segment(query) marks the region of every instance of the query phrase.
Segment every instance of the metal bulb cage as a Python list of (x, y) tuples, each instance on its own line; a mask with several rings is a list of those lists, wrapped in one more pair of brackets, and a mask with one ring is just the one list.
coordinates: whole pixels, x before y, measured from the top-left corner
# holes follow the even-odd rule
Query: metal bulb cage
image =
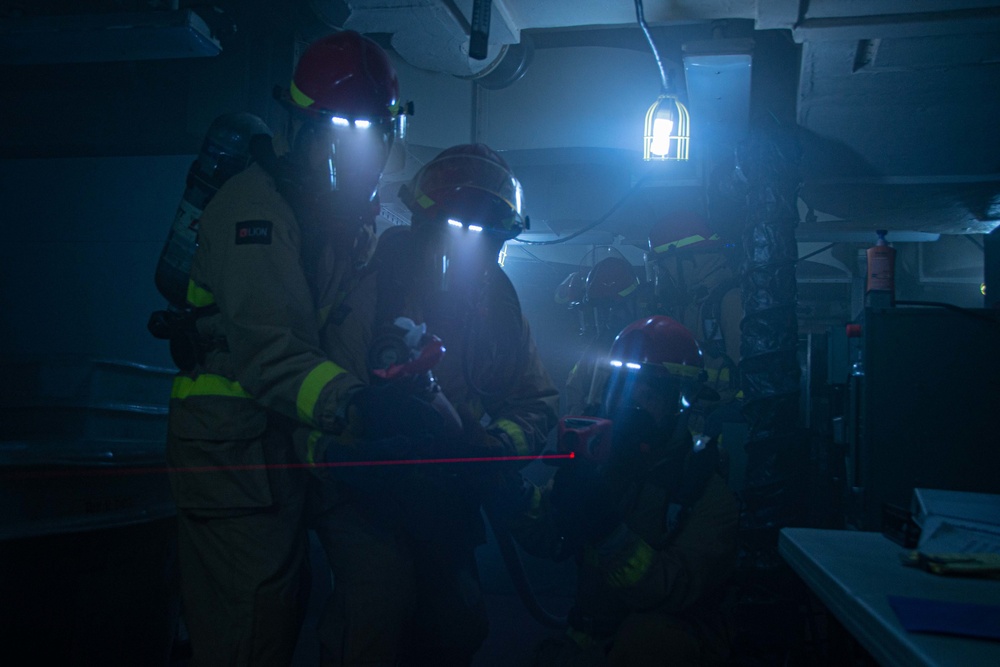
[[(648, 110), (645, 118), (643, 158), (646, 161), (688, 160), (690, 145), (690, 116), (686, 107), (675, 95), (661, 94)], [(656, 119), (667, 115), (674, 123), (669, 137), (668, 150), (663, 154), (653, 153), (654, 131), (654, 124)]]

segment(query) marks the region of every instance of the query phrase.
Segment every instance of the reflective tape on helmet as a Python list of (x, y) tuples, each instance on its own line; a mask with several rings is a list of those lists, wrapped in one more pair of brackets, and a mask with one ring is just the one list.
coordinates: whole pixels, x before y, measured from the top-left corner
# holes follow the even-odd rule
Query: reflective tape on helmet
[(668, 370), (671, 374), (689, 378), (697, 378), (701, 376), (703, 369), (692, 365), (665, 362), (661, 365)]
[(618, 292), (619, 296), (623, 297), (627, 296), (637, 289), (638, 286), (635, 282), (626, 288)]
[(681, 248), (696, 243), (706, 241), (717, 241), (721, 239), (717, 234), (713, 234), (710, 238), (706, 238), (700, 235), (694, 235), (675, 241), (659, 245), (653, 248), (653, 251), (658, 254), (665, 252), (672, 247), (677, 248)]
[(216, 374), (203, 374), (196, 377), (182, 376), (175, 377), (172, 387), (171, 398), (182, 400), (194, 396), (217, 396), (249, 399), (253, 397), (236, 381)]
[(517, 424), (510, 420), (504, 419), (499, 419), (491, 425), (500, 429), (511, 438), (518, 456), (526, 456), (531, 454), (524, 432)]
[(312, 106), (316, 101), (301, 91), (293, 80), (290, 85), (290, 89), (289, 91), (292, 101), (299, 106), (305, 108)]
[(215, 303), (214, 295), (209, 291), (197, 285), (193, 280), (189, 280), (187, 292), (187, 301), (194, 307), (199, 308), (209, 306)]
[(316, 425), (314, 414), (316, 404), (324, 387), (336, 377), (346, 372), (343, 368), (329, 361), (324, 361), (317, 365), (306, 377), (300, 386), (296, 402), (298, 416), (299, 420), (310, 425)]
[(416, 203), (423, 209), (427, 209), (431, 207), (436, 203), (434, 199), (423, 193), (420, 193), (415, 199)]
[(622, 564), (607, 573), (607, 580), (613, 587), (622, 588), (634, 586), (646, 576), (653, 563), (655, 552), (650, 545), (641, 539), (635, 539), (631, 551)]

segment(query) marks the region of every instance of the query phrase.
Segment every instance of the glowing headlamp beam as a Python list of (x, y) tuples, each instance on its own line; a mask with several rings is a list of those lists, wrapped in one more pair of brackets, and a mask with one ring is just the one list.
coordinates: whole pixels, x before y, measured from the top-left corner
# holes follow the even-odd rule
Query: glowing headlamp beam
[(371, 121), (366, 119), (354, 119), (353, 121), (347, 118), (336, 116), (330, 116), (330, 122), (337, 127), (350, 127), (353, 123), (353, 126), (359, 129), (367, 129), (372, 125)]
[[(448, 219), (447, 222), (449, 225), (458, 228), (463, 228), (467, 226), (464, 223), (458, 220), (452, 219)], [(480, 225), (470, 224), (467, 227), (468, 230), (474, 232), (482, 232), (484, 228)]]

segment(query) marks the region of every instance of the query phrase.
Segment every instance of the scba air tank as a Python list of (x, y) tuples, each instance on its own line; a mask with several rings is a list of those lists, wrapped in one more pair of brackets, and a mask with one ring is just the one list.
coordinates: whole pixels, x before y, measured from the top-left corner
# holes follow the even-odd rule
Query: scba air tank
[(197, 243), (198, 224), (203, 210), (218, 190), (227, 180), (247, 167), (251, 160), (250, 149), (251, 138), (258, 134), (271, 135), (271, 131), (260, 117), (247, 113), (232, 113), (219, 116), (212, 123), (207, 132), (198, 156), (189, 168), (185, 189), (163, 248), (155, 272), (155, 283), (158, 290), (174, 309), (181, 310), (185, 308), (189, 274)]

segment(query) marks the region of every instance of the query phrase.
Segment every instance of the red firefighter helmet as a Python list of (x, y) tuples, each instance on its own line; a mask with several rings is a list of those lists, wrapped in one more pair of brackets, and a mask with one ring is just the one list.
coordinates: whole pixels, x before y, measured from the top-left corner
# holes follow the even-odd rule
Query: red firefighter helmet
[(639, 281), (630, 263), (622, 257), (606, 257), (595, 264), (588, 274), (586, 284), (586, 301), (591, 304), (610, 304), (621, 301), (634, 293), (639, 288)]
[(640, 386), (647, 386), (668, 399), (668, 405), (675, 405), (672, 422), (687, 412), (697, 398), (704, 395), (704, 363), (702, 353), (691, 332), (676, 320), (665, 316), (656, 315), (638, 320), (625, 327), (619, 334), (612, 345), (609, 356), (612, 373), (606, 385), (603, 406), (604, 413), (613, 419), (621, 416), (621, 410), (628, 410), (633, 392)]
[(396, 71), (384, 50), (373, 41), (354, 31), (341, 31), (322, 37), (309, 45), (297, 63), (287, 95), (287, 99), (292, 109), (313, 120), (328, 122), (334, 117), (353, 122), (358, 120), (391, 123), (399, 110), (399, 86)]
[(724, 244), (718, 235), (710, 230), (704, 217), (697, 213), (690, 211), (677, 211), (669, 214), (652, 226), (648, 238), (649, 248), (654, 257), (663, 255), (668, 252), (684, 249), (703, 251), (712, 251), (724, 248)]
[(609, 356), (612, 366), (621, 370), (642, 371), (683, 381), (698, 381), (702, 376), (704, 365), (702, 352), (692, 333), (679, 322), (667, 316), (656, 315), (638, 320), (628, 325), (620, 332), (613, 343)]
[(397, 118), (400, 112), (398, 78), (389, 57), (378, 44), (354, 31), (341, 31), (320, 38), (309, 45), (298, 60), (288, 89), (276, 91), (276, 96), (300, 123), (291, 125), (289, 133), (292, 159), (309, 185), (321, 192), (326, 190), (373, 199), (397, 131)]
[(446, 149), (420, 169), (409, 184), (400, 188), (400, 198), (413, 214), (416, 226), (427, 221), (445, 223), (474, 232), (482, 232), (505, 240), (513, 238), (526, 228), (527, 221), (522, 212), (523, 202), (522, 187), (507, 163), (500, 155), (483, 143), (459, 145)]

